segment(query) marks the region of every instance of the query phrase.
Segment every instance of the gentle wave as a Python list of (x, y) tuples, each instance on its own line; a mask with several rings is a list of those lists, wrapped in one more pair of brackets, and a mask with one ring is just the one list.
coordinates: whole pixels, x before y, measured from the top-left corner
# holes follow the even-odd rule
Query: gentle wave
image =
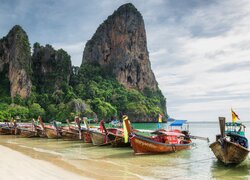
[(46, 153), (55, 155), (60, 156), (64, 155), (63, 154), (53, 151), (39, 148), (31, 148), (34, 150), (38, 152)]
[(50, 154), (60, 156), (62, 156), (62, 154), (54, 151), (43, 149), (35, 147), (31, 147), (23, 145), (13, 142), (9, 143), (11, 144), (15, 144), (19, 146), (20, 147), (28, 149), (31, 149), (37, 152), (47, 153)]

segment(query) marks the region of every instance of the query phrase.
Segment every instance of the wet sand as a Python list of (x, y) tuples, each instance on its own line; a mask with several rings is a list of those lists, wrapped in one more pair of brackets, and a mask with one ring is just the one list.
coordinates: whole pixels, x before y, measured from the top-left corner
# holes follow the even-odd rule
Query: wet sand
[(4, 146), (0, 145), (0, 166), (1, 180), (35, 180), (33, 179), (40, 180), (44, 180), (45, 178), (51, 180), (67, 180), (72, 179), (76, 180), (91, 179), (72, 172), (66, 170), (51, 163), (41, 160), (32, 158), (21, 153)]
[[(13, 136), (0, 136), (0, 171), (1, 175), (0, 180), (41, 180), (45, 178), (51, 180), (65, 180), (71, 179), (75, 180), (82, 179), (101, 179), (105, 180), (122, 179), (142, 179), (141, 177), (129, 170), (129, 168), (121, 166), (118, 164), (108, 160), (105, 158), (99, 158), (94, 155), (91, 159), (81, 155), (81, 153), (85, 153), (88, 149), (93, 153), (92, 148), (97, 148), (99, 152), (100, 150), (102, 155), (106, 156), (102, 150), (106, 148), (95, 147), (90, 144), (87, 144), (80, 142), (57, 140), (52, 140), (36, 138), (32, 139), (20, 138)], [(75, 153), (74, 149), (78, 150)], [(109, 151), (110, 153), (110, 149), (105, 149)], [(77, 146), (74, 148), (74, 144)]]

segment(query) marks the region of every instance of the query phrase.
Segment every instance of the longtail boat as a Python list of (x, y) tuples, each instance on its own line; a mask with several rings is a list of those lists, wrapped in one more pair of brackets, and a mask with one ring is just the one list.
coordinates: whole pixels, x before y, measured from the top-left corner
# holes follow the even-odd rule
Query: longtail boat
[(9, 121), (11, 122), (7, 122), (5, 123), (0, 125), (0, 135), (17, 135), (19, 131), (17, 131), (17, 124), (16, 122), (13, 118)]
[(35, 137), (39, 137), (36, 130), (34, 128), (34, 130), (26, 128), (22, 128), (21, 130), (20, 128), (20, 137), (27, 138)]
[[(129, 142), (125, 140), (124, 135), (124, 129), (122, 127), (122, 123), (120, 123), (120, 122), (116, 120), (115, 125), (116, 126), (120, 128), (106, 128), (104, 122), (103, 125), (105, 129), (107, 129), (107, 135), (111, 144), (112, 147), (126, 147), (130, 146), (130, 143)], [(114, 126), (113, 123), (112, 126)]]
[(38, 123), (39, 121), (40, 125), (35, 125), (35, 126), (38, 136), (43, 138), (47, 137), (47, 136), (44, 129), (45, 126), (40, 116), (38, 116)]
[(104, 146), (102, 145), (107, 145), (111, 144), (114, 147), (123, 147), (131, 145), (127, 142), (125, 144), (124, 140), (123, 131), (121, 128), (120, 130), (116, 128), (107, 128), (105, 127), (103, 122), (101, 122), (101, 123), (103, 127), (103, 131), (102, 129), (90, 130), (90, 134), (93, 145)]
[(62, 137), (60, 131), (60, 130), (57, 125), (55, 121), (53, 121), (52, 124), (52, 126), (44, 126), (44, 130), (46, 134), (46, 136), (50, 139), (57, 139)]
[[(123, 121), (125, 121), (125, 123), (128, 133), (130, 136), (130, 143), (133, 149), (135, 154), (150, 154), (167, 153), (174, 152), (186, 149), (191, 149), (193, 143), (192, 142), (189, 136), (189, 135), (188, 131), (183, 131), (175, 129), (173, 130), (168, 130), (160, 129), (152, 133), (156, 135), (150, 136), (149, 137), (136, 134), (131, 131), (131, 126), (129, 125), (129, 121), (127, 115), (123, 116)], [(175, 124), (173, 121), (173, 126), (175, 126)]]
[(19, 126), (16, 122), (15, 120), (14, 123), (14, 127), (12, 131), (12, 134), (15, 135), (20, 135), (21, 131), (20, 132)]
[(61, 131), (61, 135), (63, 139), (72, 140), (77, 140), (81, 139), (79, 137), (79, 131), (75, 129), (69, 129), (63, 128), (59, 131)]
[(40, 126), (35, 125), (36, 130), (39, 137), (44, 138), (48, 137), (47, 136), (45, 132), (44, 128), (43, 128)]
[(186, 149), (190, 149), (192, 145), (193, 144), (189, 141), (183, 141), (179, 139), (183, 138), (184, 140), (185, 135), (179, 132), (177, 132), (173, 134), (167, 131), (162, 131), (160, 135), (155, 136), (151, 136), (150, 138), (139, 135), (134, 134), (131, 138), (130, 141), (131, 141), (131, 145), (136, 155), (137, 154), (146, 154), (161, 153), (165, 153), (174, 152)]
[(90, 130), (89, 133), (90, 131), (90, 135), (93, 145), (101, 146), (106, 145), (112, 144), (111, 143), (108, 138), (107, 134), (104, 133), (98, 130)]
[(80, 121), (78, 117), (75, 120), (75, 122), (77, 126), (74, 126), (70, 125), (70, 123), (68, 119), (66, 121), (68, 125), (68, 127), (64, 127), (60, 129), (62, 138), (70, 140), (78, 140), (83, 139), (82, 136), (81, 128), (80, 123)]
[(89, 130), (88, 130), (84, 128), (82, 131), (83, 139), (84, 142), (87, 143), (92, 143), (91, 135), (90, 134)]
[(94, 144), (92, 145), (102, 146), (111, 144), (111, 142), (108, 137), (108, 131), (105, 127), (104, 125), (104, 121), (102, 120), (100, 123), (100, 128), (98, 129), (89, 129), (89, 131), (92, 143)]
[(2, 124), (0, 127), (0, 135), (11, 135), (12, 133), (11, 126), (10, 128), (9, 124)]
[[(100, 127), (99, 129), (95, 128), (97, 129), (90, 129), (87, 124), (89, 135), (90, 133), (91, 140), (93, 145), (98, 146), (110, 145), (111, 143), (111, 141), (108, 136), (108, 132), (114, 130), (112, 129), (106, 129), (105, 125), (104, 127), (104, 123), (103, 119), (100, 123)], [(85, 118), (84, 122), (88, 124)]]
[(114, 129), (110, 129), (108, 132), (108, 137), (111, 142), (111, 146), (114, 147), (126, 147), (130, 146), (130, 144), (127, 140), (127, 143), (124, 138), (124, 133), (123, 129), (119, 129), (118, 128)]
[(83, 120), (85, 127), (81, 128), (83, 141), (86, 143), (92, 143), (91, 135), (90, 134), (90, 130), (89, 132), (90, 128), (89, 125), (87, 121), (87, 118), (85, 117), (83, 117)]
[(30, 127), (25, 127), (27, 128), (23, 127), (24, 128), (20, 127), (18, 128), (20, 131), (20, 137), (26, 138), (37, 137), (38, 137), (38, 135), (37, 131), (35, 127), (34, 120), (32, 120), (31, 125)]
[(221, 134), (216, 135), (216, 141), (209, 146), (213, 152), (217, 159), (225, 164), (238, 164), (244, 161), (248, 156), (249, 151), (248, 146), (248, 140), (245, 136), (245, 127), (242, 123), (232, 122), (224, 122), (226, 121), (225, 117), (219, 117), (219, 121)]

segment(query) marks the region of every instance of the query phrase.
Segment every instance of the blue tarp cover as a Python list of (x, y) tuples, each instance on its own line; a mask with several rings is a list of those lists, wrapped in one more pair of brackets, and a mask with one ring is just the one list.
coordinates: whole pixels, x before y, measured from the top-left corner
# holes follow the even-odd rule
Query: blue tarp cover
[(171, 126), (181, 126), (187, 122), (187, 120), (176, 120), (169, 125)]

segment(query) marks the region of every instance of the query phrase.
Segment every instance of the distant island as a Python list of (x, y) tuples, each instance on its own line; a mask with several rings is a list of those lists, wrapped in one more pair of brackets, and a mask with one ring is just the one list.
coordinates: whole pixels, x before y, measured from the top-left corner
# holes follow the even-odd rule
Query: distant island
[(56, 50), (50, 45), (41, 46), (38, 42), (34, 43), (32, 52), (28, 36), (21, 26), (15, 25), (6, 36), (0, 40), (0, 121), (8, 120), (12, 117), (19, 116), (21, 120), (28, 121), (41, 115), (45, 122), (55, 120), (64, 122), (67, 119), (73, 119), (76, 115), (80, 116), (95, 117), (106, 120), (117, 119), (123, 114), (127, 114), (132, 122), (148, 122), (156, 120), (159, 114), (166, 115), (166, 100), (159, 88), (150, 64), (144, 22), (142, 15), (130, 2), (121, 6), (99, 26), (93, 36), (86, 44), (83, 54), (82, 63), (80, 67), (72, 66), (70, 55), (62, 49)]

